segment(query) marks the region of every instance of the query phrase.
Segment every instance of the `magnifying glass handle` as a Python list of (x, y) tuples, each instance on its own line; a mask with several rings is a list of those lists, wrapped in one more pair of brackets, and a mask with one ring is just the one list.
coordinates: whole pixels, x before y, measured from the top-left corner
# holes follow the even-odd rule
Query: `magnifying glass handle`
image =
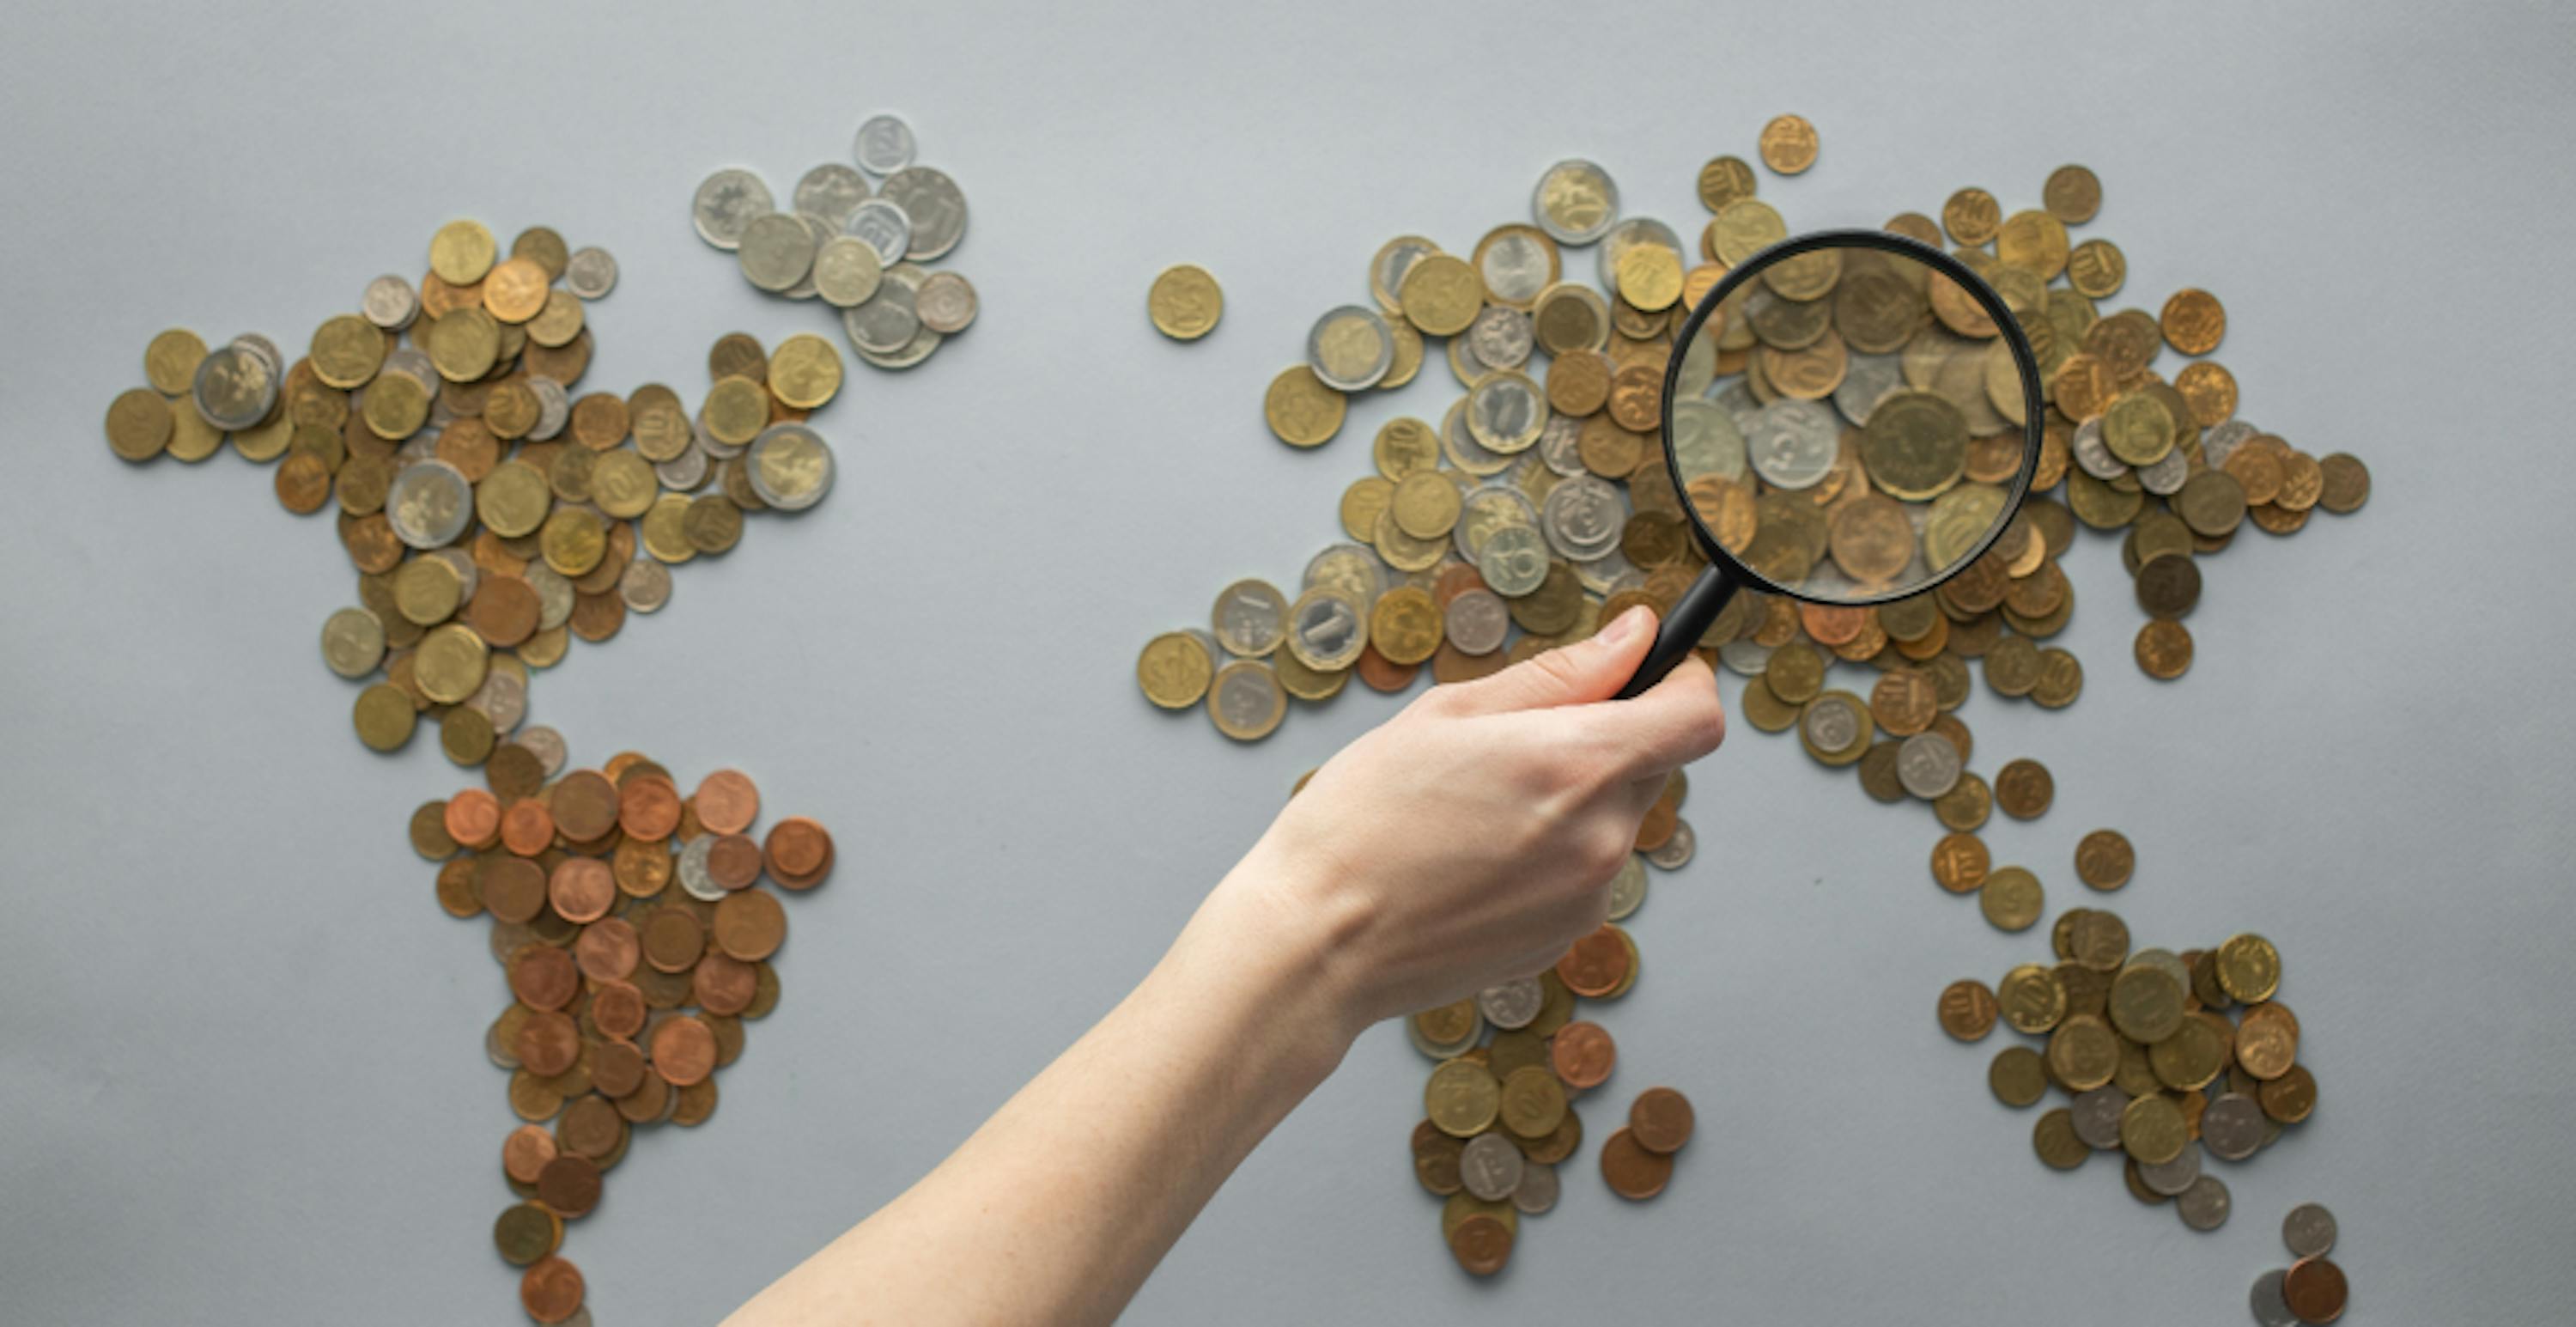
[(1617, 694), (1617, 699), (1633, 698), (1652, 688), (1691, 652), (1739, 587), (1720, 563), (1710, 563), (1658, 624), (1657, 636), (1634, 677)]

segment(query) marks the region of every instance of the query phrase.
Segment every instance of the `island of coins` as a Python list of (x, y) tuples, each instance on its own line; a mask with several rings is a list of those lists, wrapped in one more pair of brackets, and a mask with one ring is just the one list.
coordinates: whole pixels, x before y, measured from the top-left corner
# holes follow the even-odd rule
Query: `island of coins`
[(560, 1252), (565, 1224), (594, 1210), (636, 1127), (700, 1125), (717, 1107), (716, 1073), (742, 1054), (746, 1022), (769, 1014), (781, 991), (772, 961), (786, 939), (786, 914), (775, 891), (800, 892), (821, 885), (835, 864), (832, 838), (813, 819), (783, 816), (760, 831), (761, 796), (751, 778), (729, 768), (709, 773), (685, 796), (669, 770), (634, 752), (620, 753), (596, 769), (567, 768), (565, 744), (550, 729), (534, 728), (496, 749), (483, 768), (486, 785), (419, 806), (409, 821), (409, 842), (436, 870), (436, 904), (457, 919), (489, 918), (489, 949), (503, 970), (511, 1002), (485, 1036), (487, 1056), (509, 1075), (508, 1104), (523, 1122), (503, 1138), (498, 1160), (515, 1202), (501, 1210), (491, 1233), (503, 1261), (521, 1271), (521, 1306), (539, 1323), (560, 1323), (583, 1311), (583, 1276)]
[(2280, 999), (2283, 956), (2266, 937), (2240, 932), (2207, 949), (2133, 948), (2127, 924), (2107, 909), (2073, 908), (2060, 914), (2051, 931), (2054, 962), (2017, 964), (1991, 988), (1975, 978), (1955, 982), (1941, 992), (1936, 1008), (1943, 1031), (1964, 1043), (1982, 1041), (1999, 1025), (2043, 1044), (2006, 1046), (1989, 1061), (1987, 1081), (1998, 1101), (2017, 1110), (2040, 1106), (2055, 1089), (2067, 1103), (2042, 1110), (2033, 1124), (2033, 1147), (2044, 1166), (2075, 1170), (2096, 1152), (2118, 1154), (2127, 1189), (2142, 1205), (2172, 1204), (2182, 1224), (2197, 1231), (2215, 1230), (2228, 1219), (2231, 1199), (2226, 1182), (2204, 1162), (2243, 1163), (2315, 1112), (2320, 1089), (2300, 1055), (2303, 1023)]
[(2342, 1268), (2328, 1257), (2339, 1234), (2336, 1219), (2323, 1204), (2307, 1203), (2294, 1208), (2283, 1218), (2282, 1239), (2295, 1260), (2288, 1268), (2266, 1271), (2252, 1285), (2249, 1304), (2253, 1320), (2262, 1327), (2314, 1327), (2339, 1320), (2349, 1302), (2349, 1286)]
[[(1429, 358), (1447, 360), (1446, 405), (1388, 418), (1367, 440), (1368, 464), (1338, 501), (1339, 534), (1290, 579), (1240, 578), (1218, 591), (1208, 615), (1146, 642), (1136, 680), (1154, 708), (1204, 711), (1224, 737), (1249, 743), (1277, 731), (1293, 705), (1328, 702), (1354, 678), (1378, 693), (1476, 678), (1580, 638), (1636, 603), (1667, 611), (1704, 565), (1686, 513), (1695, 511), (1732, 550), (1757, 530), (1784, 529), (1814, 557), (1831, 547), (1835, 518), (1876, 496), (1860, 447), (1877, 406), (1910, 391), (1966, 419), (1957, 468), (1978, 483), (2007, 482), (2021, 460), (2017, 402), (1943, 350), (1957, 329), (1926, 323), (1853, 345), (1828, 311), (1834, 288), (1752, 290), (1690, 380), (1734, 379), (1676, 440), (1663, 437), (1660, 395), (1678, 324), (1728, 270), (1794, 230), (1746, 156), (1784, 177), (1818, 161), (1818, 126), (1784, 114), (1741, 150), (1712, 157), (1692, 182), (1707, 216), (1692, 244), (1664, 220), (1621, 212), (1619, 186), (1599, 163), (1566, 159), (1540, 172), (1526, 221), (1504, 221), (1457, 254), (1416, 233), (1392, 237), (1365, 264), (1365, 298), (1327, 307), (1305, 331), (1301, 355), (1263, 387), (1262, 414), (1273, 438), (1297, 449), (1322, 449), (1343, 434), (1354, 404), (1418, 381)], [(2268, 537), (2298, 533), (2318, 510), (2348, 515), (2368, 499), (2368, 468), (2341, 450), (2313, 456), (2244, 416), (2236, 377), (2213, 357), (2227, 329), (2221, 301), (2193, 287), (2148, 308), (2126, 306), (2126, 254), (2113, 240), (2070, 235), (2102, 212), (2102, 184), (2089, 167), (2067, 164), (2040, 181), (2037, 205), (2010, 212), (1984, 187), (1961, 187), (1934, 211), (1897, 211), (1882, 228), (1945, 249), (1995, 287), (2034, 348), (2043, 377), (2043, 445), (2027, 501), (1989, 550), (1935, 589), (1871, 608), (1828, 607), (1740, 592), (1701, 638), (1702, 657), (1743, 679), (1733, 712), (1760, 732), (1791, 733), (1818, 764), (1851, 770), (1868, 798), (1931, 812), (1934, 881), (2010, 932), (2048, 916), (2041, 871), (1992, 861), (1978, 832), (1995, 812), (2034, 821), (2054, 802), (2055, 776), (2027, 757), (1978, 770), (1965, 708), (1980, 672), (1991, 696), (2063, 711), (2084, 689), (2083, 661), (2055, 643), (2076, 609), (2063, 558), (2116, 543), (2141, 613), (2134, 658), (2148, 678), (2173, 681), (2188, 671), (2204, 568), (2251, 524)], [(1817, 471), (1761, 493), (1676, 491), (1667, 449), (1762, 473), (1764, 439), (1790, 416), (1830, 436)], [(1222, 305), (1212, 276), (1184, 263), (1158, 279), (1147, 303), (1154, 327), (1179, 339), (1206, 333)], [(2097, 893), (2123, 888), (2137, 866), (2131, 841), (2106, 827), (2084, 833), (2073, 849), (2075, 878)], [(2184, 1210), (2224, 1219), (2214, 1178)], [(1868, 221), (1817, 215), (1807, 227)]]
[(949, 174), (917, 161), (914, 131), (902, 117), (881, 112), (864, 119), (853, 138), (850, 163), (828, 159), (800, 176), (783, 209), (763, 176), (741, 166), (717, 169), (698, 184), (691, 205), (691, 225), (706, 245), (732, 253), (745, 280), (756, 289), (792, 300), (815, 300), (837, 311), (843, 332), (859, 359), (879, 369), (907, 369), (928, 360), (946, 337), (962, 332), (974, 321), (980, 304), (974, 285), (960, 273), (922, 266), (948, 255), (961, 242), (969, 216), (964, 195)]
[(772, 351), (742, 332), (722, 336), (709, 351), (710, 387), (694, 412), (666, 385), (575, 393), (594, 353), (586, 306), (615, 286), (616, 262), (601, 248), (574, 249), (543, 225), (519, 232), (505, 256), (483, 223), (463, 218), (437, 230), (419, 281), (388, 273), (363, 287), (356, 311), (324, 319), (294, 362), (266, 338), (247, 333), (215, 348), (185, 328), (160, 332), (144, 351), (145, 386), (118, 395), (105, 417), (109, 446), (126, 461), (204, 461), (225, 444), (253, 463), (277, 462), (275, 495), (290, 513), (330, 510), (356, 577), (357, 603), (330, 612), (319, 631), (323, 665), (358, 684), (352, 720), (361, 743), (380, 753), (405, 747), (425, 719), (456, 764), (478, 766), (525, 720), (532, 672), (560, 663), (574, 639), (602, 643), (619, 633), (629, 613), (654, 613), (671, 598), (673, 566), (732, 549), (750, 512), (806, 510), (831, 489), (832, 449), (805, 418), (836, 395), (844, 370), (838, 351), (820, 336), (789, 336)]

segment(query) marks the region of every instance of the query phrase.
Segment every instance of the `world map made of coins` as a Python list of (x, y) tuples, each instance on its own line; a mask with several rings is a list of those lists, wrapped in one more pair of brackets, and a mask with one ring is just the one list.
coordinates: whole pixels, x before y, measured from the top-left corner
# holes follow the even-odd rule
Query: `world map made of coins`
[[(1560, 161), (1535, 186), (1531, 222), (1495, 226), (1462, 257), (1419, 235), (1390, 239), (1367, 264), (1368, 301), (1328, 309), (1263, 396), (1269, 431), (1291, 447), (1322, 447), (1341, 431), (1352, 396), (1413, 383), (1436, 341), (1460, 392), (1434, 422), (1407, 414), (1381, 426), (1338, 511), (1344, 536), (1310, 560), (1291, 595), (1258, 578), (1225, 586), (1207, 621), (1148, 641), (1136, 677), (1155, 707), (1205, 710), (1227, 738), (1255, 742), (1350, 681), (1399, 694), (1428, 666), (1435, 683), (1472, 679), (1578, 638), (1637, 603), (1667, 611), (1704, 562), (1665, 464), (1659, 393), (1679, 322), (1731, 267), (1791, 232), (1748, 161), (1720, 154), (1694, 181), (1707, 218), (1693, 259), (1671, 226), (1620, 212), (1616, 182), (1595, 162)], [(2275, 536), (2366, 502), (2369, 471), (2343, 452), (2315, 458), (2239, 416), (2236, 378), (2209, 355), (2225, 336), (2224, 306), (2205, 290), (2176, 291), (2157, 312), (2101, 308), (2125, 287), (2126, 257), (2112, 240), (2071, 236), (2101, 209), (2099, 178), (2072, 164), (2045, 179), (2038, 207), (2010, 212), (1984, 188), (1961, 188), (1932, 216), (1899, 212), (1884, 229), (1945, 249), (1998, 289), (2038, 355), (2048, 409), (2033, 495), (1990, 550), (1942, 586), (1877, 608), (1824, 607), (1742, 592), (1701, 639), (1702, 655), (1744, 679), (1734, 711), (1762, 732), (1795, 732), (1811, 759), (1853, 772), (1873, 800), (1927, 804), (1944, 832), (1931, 853), (1933, 879), (2007, 932), (2034, 927), (2047, 911), (2037, 871), (1993, 864), (1977, 831), (1995, 811), (2036, 820), (2054, 800), (2054, 776), (2036, 760), (2012, 759), (1989, 780), (1970, 768), (1974, 736), (1959, 715), (1979, 665), (1993, 694), (2062, 710), (2083, 690), (2081, 661), (2050, 641), (2073, 617), (2074, 590), (2058, 564), (2090, 531), (2115, 534), (2143, 616), (2133, 655), (2147, 676), (2172, 681), (2188, 671), (2202, 562), (2231, 546), (2246, 521)], [(2277, 999), (2280, 955), (2262, 936), (2238, 935), (2206, 950), (2132, 949), (2116, 914), (2078, 907), (2053, 923), (2054, 964), (2017, 967), (1998, 990), (1968, 979), (1941, 993), (1938, 1022), (1956, 1037), (1983, 1037), (1998, 1017), (2047, 1045), (2006, 1049), (1989, 1074), (2009, 1105), (2031, 1106), (2055, 1086), (2074, 1104), (2042, 1115), (2034, 1141), (2043, 1162), (2069, 1169), (2094, 1150), (2123, 1152), (2130, 1192), (2206, 1230), (2226, 1219), (2227, 1189), (2199, 1160), (2242, 1161), (2315, 1109), (2315, 1079), (2297, 1057), (2299, 1023)], [(1577, 1106), (1616, 1062), (1608, 1031), (1581, 1017), (1580, 1000), (1622, 997), (1636, 980), (1634, 922), (1653, 866), (1678, 869), (1695, 849), (1676, 773), (1611, 891), (1611, 921), (1548, 971), (1412, 1017), (1407, 1035), (1435, 1065), (1411, 1144), (1417, 1177), (1444, 1205), (1441, 1232), (1462, 1268), (1486, 1276), (1506, 1266), (1521, 1215), (1547, 1211), (1582, 1132)], [(1731, 550), (1742, 551), (1775, 516), (1802, 540), (1877, 487), (1860, 439), (1876, 405), (1899, 389), (1944, 394), (1974, 428), (1959, 469), (1979, 482), (2007, 481), (2020, 457), (1985, 383), (1942, 380), (1936, 359), (1831, 346), (1815, 373), (1815, 343), (1768, 344), (1762, 319), (1724, 325), (1715, 401), (1743, 436), (1759, 436), (1768, 412), (1830, 406), (1840, 430), (1835, 464), (1801, 488), (1767, 476), (1754, 513), (1699, 509)], [(1207, 336), (1224, 308), (1215, 276), (1187, 263), (1165, 271), (1147, 295), (1151, 322), (1177, 341)], [(1659, 1193), (1672, 1165), (1640, 1113), (1662, 1088), (1641, 1095), (1599, 1159), (1611, 1190), (1632, 1199)], [(2074, 875), (2097, 892), (2127, 885), (2137, 860), (2125, 835), (2102, 828), (2075, 845)], [(1803, 173), (1819, 155), (1814, 125), (1781, 115), (1761, 131), (1756, 154), (1776, 176)], [(1854, 664), (1876, 673), (1863, 691), (1829, 685)], [(1596, 248), (1592, 284), (1568, 270), (1582, 247)], [(2155, 365), (2167, 349), (2186, 358), (2169, 379)]]

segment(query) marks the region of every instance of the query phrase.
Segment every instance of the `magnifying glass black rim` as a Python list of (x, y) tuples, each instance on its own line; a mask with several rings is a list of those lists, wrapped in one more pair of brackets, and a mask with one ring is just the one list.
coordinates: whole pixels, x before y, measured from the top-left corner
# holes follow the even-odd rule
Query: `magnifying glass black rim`
[[(2044, 439), (2044, 409), (2035, 354), (2017, 320), (1998, 292), (1972, 270), (1942, 250), (1891, 232), (1857, 229), (1809, 232), (1769, 245), (1729, 272), (1692, 309), (1679, 330), (1663, 379), (1660, 411), (1665, 467), (1683, 506), (1686, 522), (1704, 553), (1743, 586), (1827, 606), (1864, 607), (1899, 601), (1928, 591), (1950, 579), (1980, 558), (2008, 527), (2028, 493)], [(2025, 396), (2024, 452), (2010, 487), (2005, 508), (1969, 552), (1917, 584), (1859, 597), (1826, 597), (1781, 587), (1752, 569), (1716, 541), (1691, 505), (1677, 450), (1672, 446), (1677, 387), (1689, 344), (1722, 301), (1774, 263), (1826, 247), (1868, 247), (1920, 261), (1963, 287), (1990, 317), (2014, 360)]]

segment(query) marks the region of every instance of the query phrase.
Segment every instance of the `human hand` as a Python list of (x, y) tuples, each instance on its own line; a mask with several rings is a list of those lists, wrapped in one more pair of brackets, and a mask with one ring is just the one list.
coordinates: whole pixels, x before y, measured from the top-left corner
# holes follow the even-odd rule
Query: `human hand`
[(1609, 700), (1633, 673), (1654, 637), (1652, 612), (1634, 608), (1589, 638), (1476, 681), (1438, 686), (1323, 765), (1273, 824), (1226, 888), (1261, 889), (1323, 929), (1319, 947), (1351, 1034), (1378, 1019), (1452, 1001), (1483, 987), (1540, 971), (1606, 918), (1609, 884), (1632, 850), (1639, 825), (1674, 769), (1717, 748), (1726, 725), (1714, 678), (1705, 663), (1690, 657), (1653, 689), (1630, 701)]

